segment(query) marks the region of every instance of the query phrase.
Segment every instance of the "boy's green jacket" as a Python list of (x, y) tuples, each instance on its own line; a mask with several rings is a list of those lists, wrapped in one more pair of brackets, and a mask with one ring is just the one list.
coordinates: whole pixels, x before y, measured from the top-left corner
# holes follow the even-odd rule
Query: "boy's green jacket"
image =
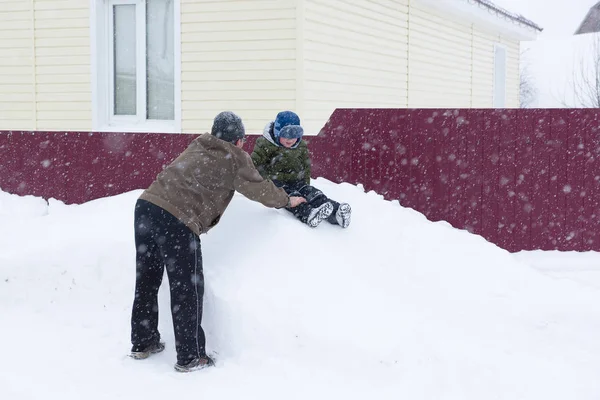
[(269, 179), (273, 181), (277, 184), (287, 185), (303, 181), (308, 185), (310, 184), (311, 164), (307, 143), (303, 139), (293, 147), (289, 149), (275, 143), (275, 139), (273, 135), (273, 121), (265, 127), (262, 136), (257, 139), (251, 157), (257, 169), (263, 178)]

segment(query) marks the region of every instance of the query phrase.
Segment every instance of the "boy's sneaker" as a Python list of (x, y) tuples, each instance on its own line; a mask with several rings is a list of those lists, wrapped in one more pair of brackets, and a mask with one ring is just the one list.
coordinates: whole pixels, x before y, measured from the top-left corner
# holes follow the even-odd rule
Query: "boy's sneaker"
[(327, 202), (313, 209), (312, 209), (307, 219), (307, 225), (314, 228), (318, 226), (322, 221), (326, 219), (332, 214), (333, 210), (333, 205), (329, 202)]
[(341, 203), (339, 206), (337, 211), (335, 215), (336, 220), (338, 223), (342, 228), (346, 228), (349, 226), (351, 219), (351, 208), (349, 204), (345, 203)]
[(137, 349), (134, 347), (131, 352), (129, 356), (134, 359), (139, 360), (148, 358), (150, 355), (161, 352), (165, 349), (165, 344), (162, 342), (157, 342), (146, 347), (142, 349)]
[(196, 357), (187, 363), (185, 364), (181, 364), (178, 362), (174, 367), (176, 371), (181, 372), (190, 372), (200, 370), (214, 365), (214, 361), (208, 356), (206, 355), (201, 357)]

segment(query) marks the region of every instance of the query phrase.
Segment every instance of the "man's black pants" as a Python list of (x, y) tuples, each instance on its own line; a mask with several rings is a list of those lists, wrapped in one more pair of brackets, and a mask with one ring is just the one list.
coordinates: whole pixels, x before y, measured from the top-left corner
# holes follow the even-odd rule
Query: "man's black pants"
[(158, 293), (166, 267), (170, 287), (171, 309), (176, 343), (177, 363), (184, 364), (195, 357), (205, 356), (205, 335), (201, 325), (203, 306), (204, 283), (201, 248), (199, 237), (184, 224), (165, 210), (145, 200), (138, 200), (135, 207), (134, 221), (136, 254), (136, 282), (131, 324), (132, 351), (141, 351), (147, 346), (160, 340), (158, 329)]

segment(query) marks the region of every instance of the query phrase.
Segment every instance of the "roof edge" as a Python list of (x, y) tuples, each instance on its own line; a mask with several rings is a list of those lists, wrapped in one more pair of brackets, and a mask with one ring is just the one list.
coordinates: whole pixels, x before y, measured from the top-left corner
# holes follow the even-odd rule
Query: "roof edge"
[(491, 10), (496, 12), (500, 15), (512, 20), (530, 27), (538, 31), (538, 32), (542, 32), (544, 30), (539, 25), (519, 14), (514, 13), (499, 6), (495, 4), (489, 0), (469, 0), (469, 2), (477, 3)]
[(411, 0), (413, 1), (424, 4), (432, 8), (468, 21), (472, 23), (478, 23), (517, 39), (526, 41), (535, 40), (543, 29), (531, 21), (520, 15), (515, 14), (496, 5), (489, 0)]

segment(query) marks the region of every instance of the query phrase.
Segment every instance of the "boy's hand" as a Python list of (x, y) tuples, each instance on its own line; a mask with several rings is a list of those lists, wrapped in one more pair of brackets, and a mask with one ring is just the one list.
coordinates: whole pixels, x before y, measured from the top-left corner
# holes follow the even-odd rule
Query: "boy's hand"
[(306, 200), (304, 197), (290, 196), (289, 198), (288, 207), (293, 208), (294, 208), (301, 204), (302, 203), (306, 202)]

